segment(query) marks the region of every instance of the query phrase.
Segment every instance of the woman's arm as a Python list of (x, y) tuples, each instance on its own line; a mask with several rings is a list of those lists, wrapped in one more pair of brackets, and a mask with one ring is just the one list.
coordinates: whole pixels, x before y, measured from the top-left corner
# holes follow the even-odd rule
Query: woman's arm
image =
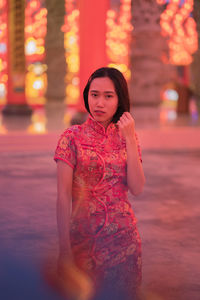
[(119, 121), (118, 120), (118, 125), (120, 129), (122, 134), (126, 140), (127, 156), (127, 182), (129, 189), (132, 194), (136, 196), (142, 192), (145, 181), (144, 173), (138, 152), (138, 147), (137, 142), (135, 136), (135, 127), (134, 120), (129, 112), (125, 112), (121, 117)]
[(138, 150), (137, 142), (135, 136), (131, 137), (133, 138), (127, 139), (126, 143), (127, 151), (127, 182), (129, 189), (132, 194), (136, 196), (140, 194), (142, 192), (145, 181), (144, 173), (143, 170), (141, 162), (139, 157)]
[(69, 229), (70, 225), (70, 221), (72, 205), (72, 189), (73, 173), (73, 169), (66, 163), (58, 159), (57, 166), (57, 222), (59, 242), (59, 255), (60, 259), (67, 259), (72, 257), (71, 250), (70, 237), (70, 233)]
[(89, 276), (79, 269), (74, 262), (72, 253), (71, 249), (70, 236), (70, 220), (72, 208), (72, 191), (73, 173), (73, 169), (66, 163), (58, 159), (57, 166), (57, 220), (59, 239), (59, 253), (58, 264), (59, 286), (67, 299), (90, 299), (92, 294), (94, 290), (93, 283)]

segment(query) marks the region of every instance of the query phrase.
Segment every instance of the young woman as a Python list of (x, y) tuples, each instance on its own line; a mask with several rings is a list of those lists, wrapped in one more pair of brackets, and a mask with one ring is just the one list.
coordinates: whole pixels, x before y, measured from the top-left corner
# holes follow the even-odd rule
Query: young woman
[(60, 250), (58, 262), (60, 273), (65, 274), (71, 270), (77, 270), (74, 274), (83, 274), (73, 280), (79, 281), (80, 288), (84, 286), (89, 290), (91, 286), (91, 280), (94, 285), (96, 294), (105, 293), (102, 299), (106, 299), (106, 295), (112, 296), (116, 299), (134, 299), (136, 292), (141, 280), (141, 241), (137, 229), (135, 217), (127, 196), (128, 189), (135, 196), (141, 193), (145, 180), (141, 160), (140, 149), (138, 144), (134, 121), (130, 113), (130, 104), (127, 84), (121, 72), (114, 68), (105, 67), (95, 71), (89, 79), (83, 93), (85, 106), (89, 114), (87, 121), (81, 125), (74, 125), (66, 130), (59, 140), (54, 159), (57, 161), (57, 178), (58, 186), (57, 209), (57, 218)]

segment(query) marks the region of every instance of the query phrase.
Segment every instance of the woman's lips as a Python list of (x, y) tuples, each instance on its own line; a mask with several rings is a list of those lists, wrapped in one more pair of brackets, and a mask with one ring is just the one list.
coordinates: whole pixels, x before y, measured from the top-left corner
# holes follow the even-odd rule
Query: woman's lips
[(94, 111), (96, 115), (102, 115), (106, 113), (104, 112), (99, 110), (95, 110), (97, 111)]

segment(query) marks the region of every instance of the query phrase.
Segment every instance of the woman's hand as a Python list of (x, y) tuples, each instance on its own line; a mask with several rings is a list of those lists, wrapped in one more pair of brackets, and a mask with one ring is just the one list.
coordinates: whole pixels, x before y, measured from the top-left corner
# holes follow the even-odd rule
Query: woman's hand
[(129, 112), (124, 112), (120, 119), (117, 123), (120, 130), (122, 134), (126, 141), (127, 159), (127, 184), (129, 189), (132, 194), (136, 196), (140, 194), (142, 192), (145, 180), (145, 179), (138, 151), (138, 146), (135, 133), (135, 124), (134, 120)]
[(123, 136), (126, 140), (126, 141), (131, 140), (135, 138), (135, 122), (133, 118), (129, 112), (124, 112), (117, 123), (118, 126)]

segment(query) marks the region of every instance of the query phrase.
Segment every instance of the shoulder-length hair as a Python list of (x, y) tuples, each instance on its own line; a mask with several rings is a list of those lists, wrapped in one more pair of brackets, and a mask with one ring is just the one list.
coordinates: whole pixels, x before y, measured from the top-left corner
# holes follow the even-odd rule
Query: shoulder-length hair
[(95, 78), (106, 77), (110, 78), (112, 81), (114, 85), (116, 93), (118, 97), (118, 107), (116, 112), (114, 116), (113, 117), (112, 122), (116, 123), (120, 118), (124, 112), (129, 112), (130, 110), (130, 100), (127, 83), (122, 73), (118, 70), (114, 68), (108, 67), (104, 67), (96, 70), (90, 77), (84, 89), (83, 94), (85, 106), (88, 112), (90, 113), (90, 111), (88, 101), (88, 95), (91, 83)]

